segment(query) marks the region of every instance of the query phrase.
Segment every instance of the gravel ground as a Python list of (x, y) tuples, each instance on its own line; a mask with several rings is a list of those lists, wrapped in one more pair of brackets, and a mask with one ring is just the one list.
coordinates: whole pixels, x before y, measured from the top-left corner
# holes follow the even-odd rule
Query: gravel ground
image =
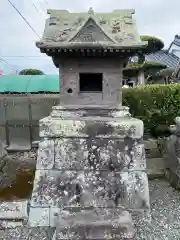
[(168, 183), (168, 182), (162, 179), (156, 179), (158, 180), (153, 180), (149, 182), (151, 204), (152, 218), (151, 224), (148, 225), (137, 231), (135, 239), (138, 240), (180, 240), (180, 193), (172, 188)]

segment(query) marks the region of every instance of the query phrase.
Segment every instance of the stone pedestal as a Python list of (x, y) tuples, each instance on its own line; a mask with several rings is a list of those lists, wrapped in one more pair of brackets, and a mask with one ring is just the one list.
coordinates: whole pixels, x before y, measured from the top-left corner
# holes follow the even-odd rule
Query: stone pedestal
[(61, 213), (61, 215), (57, 222), (57, 226), (56, 230), (54, 234), (55, 235), (55, 239), (60, 240), (64, 239), (77, 240), (94, 239), (98, 240), (113, 239), (113, 240), (118, 239), (124, 239), (133, 240), (134, 235), (134, 231), (131, 217), (129, 213), (120, 209), (115, 208), (113, 209), (106, 209), (106, 212), (102, 209), (97, 208), (91, 209), (80, 209), (76, 212), (70, 213), (67, 217), (67, 213)]
[[(67, 212), (68, 217), (70, 213), (80, 212), (82, 208), (86, 210), (92, 209), (103, 209), (103, 214), (99, 213), (100, 225), (103, 221), (105, 226), (111, 223), (104, 217), (109, 209), (118, 209), (130, 212), (133, 218), (139, 216), (149, 216), (150, 205), (149, 204), (149, 194), (144, 147), (141, 141), (143, 136), (143, 121), (131, 117), (127, 107), (122, 107), (114, 109), (107, 108), (100, 106), (89, 106), (85, 107), (77, 106), (72, 106), (64, 107), (56, 106), (53, 110), (50, 116), (40, 120), (40, 136), (42, 139), (39, 146), (35, 177), (30, 209), (29, 222), (30, 226), (56, 226), (62, 214), (62, 210)], [(117, 225), (122, 212), (117, 219), (111, 211), (112, 217), (109, 217), (109, 221), (116, 219)], [(88, 222), (89, 226), (94, 225)], [(119, 225), (123, 224), (119, 221)], [(66, 220), (69, 221), (69, 216)]]

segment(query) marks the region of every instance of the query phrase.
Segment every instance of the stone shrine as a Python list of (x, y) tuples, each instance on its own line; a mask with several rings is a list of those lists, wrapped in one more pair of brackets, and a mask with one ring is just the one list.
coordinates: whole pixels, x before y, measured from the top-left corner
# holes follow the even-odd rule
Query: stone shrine
[(135, 224), (142, 224), (149, 216), (150, 209), (149, 200), (149, 194), (144, 147), (142, 141), (144, 128), (142, 121), (131, 117), (128, 107), (123, 107), (121, 98), (122, 70), (131, 55), (142, 55), (147, 43), (141, 41), (136, 29), (135, 22), (132, 16), (134, 12), (133, 10), (116, 10), (110, 13), (95, 13), (91, 8), (88, 13), (73, 13), (63, 10), (49, 10), (50, 17), (46, 22), (43, 38), (35, 44), (44, 53), (52, 57), (54, 63), (59, 70), (60, 80), (60, 104), (53, 107), (51, 115), (39, 121), (41, 142), (39, 146), (34, 185), (30, 206), (29, 223), (30, 227), (57, 227), (53, 239), (133, 239), (134, 234), (132, 218)]

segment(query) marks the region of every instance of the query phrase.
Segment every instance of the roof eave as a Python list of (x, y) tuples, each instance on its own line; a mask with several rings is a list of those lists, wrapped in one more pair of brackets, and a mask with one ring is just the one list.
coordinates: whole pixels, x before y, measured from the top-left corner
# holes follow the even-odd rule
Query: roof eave
[(87, 42), (83, 43), (79, 42), (70, 42), (72, 43), (67, 42), (63, 43), (57, 42), (38, 41), (37, 43), (36, 41), (36, 46), (40, 49), (44, 48), (45, 49), (65, 49), (73, 49), (78, 48), (76, 49), (87, 48), (98, 48), (109, 49), (107, 48), (114, 49), (141, 49), (145, 49), (147, 45), (147, 43), (145, 42), (134, 42), (125, 44), (121, 44), (108, 42)]

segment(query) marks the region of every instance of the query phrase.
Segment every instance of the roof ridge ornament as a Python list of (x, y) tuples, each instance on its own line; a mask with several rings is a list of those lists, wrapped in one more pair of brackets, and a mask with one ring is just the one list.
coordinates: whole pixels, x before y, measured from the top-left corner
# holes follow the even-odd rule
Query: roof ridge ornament
[(88, 13), (90, 16), (94, 15), (94, 11), (92, 7), (90, 7), (88, 11)]

